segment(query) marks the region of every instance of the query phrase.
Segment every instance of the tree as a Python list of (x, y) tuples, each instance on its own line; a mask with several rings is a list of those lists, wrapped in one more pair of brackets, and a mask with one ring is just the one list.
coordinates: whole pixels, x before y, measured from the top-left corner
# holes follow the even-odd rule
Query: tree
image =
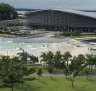
[(42, 59), (47, 65), (47, 69), (50, 74), (50, 78), (51, 76), (51, 75), (53, 72), (54, 62), (55, 64), (54, 60), (54, 56), (53, 52), (49, 51), (48, 53), (44, 53), (41, 55)]
[(47, 69), (50, 74), (50, 78), (51, 77), (51, 73), (52, 74), (54, 70), (53, 71), (53, 67), (48, 67)]
[(87, 80), (90, 73), (90, 70), (87, 68), (85, 68), (84, 71), (86, 75), (87, 78)]
[(78, 55), (78, 57), (73, 57), (73, 59), (71, 59), (71, 64), (67, 67), (69, 67), (68, 70), (71, 82), (72, 82), (72, 87), (74, 87), (74, 78), (79, 75), (80, 72), (86, 67), (85, 64), (85, 60), (86, 60), (84, 56), (85, 55), (80, 55), (82, 54)]
[(71, 52), (65, 52), (64, 56), (63, 54), (63, 58), (64, 62), (63, 60), (64, 64), (64, 72), (67, 79), (68, 74), (69, 76), (69, 72), (68, 69), (69, 71), (69, 66), (70, 58), (72, 57), (70, 53)]
[(37, 72), (37, 74), (39, 77), (42, 76), (43, 70), (42, 72), (42, 68), (39, 68)]
[(39, 61), (38, 58), (39, 57), (36, 57), (32, 55), (33, 56), (29, 55), (30, 60), (30, 64), (34, 64)]
[(54, 63), (55, 61), (54, 66), (57, 68), (61, 68), (62, 64), (62, 56), (60, 52), (58, 51), (57, 51), (54, 56)]
[(16, 84), (20, 83), (24, 83), (24, 81), (23, 77), (26, 76), (27, 76), (35, 72), (33, 69), (29, 69), (24, 65), (22, 64), (18, 57), (11, 58), (7, 56), (6, 57), (2, 57), (0, 61), (0, 81), (2, 82), (2, 86), (7, 87), (8, 87), (12, 88), (12, 91), (13, 91), (13, 88)]
[[(3, 84), (2, 85), (6, 87), (11, 87), (12, 89), (12, 91), (13, 91), (13, 87), (14, 87), (16, 83), (21, 83), (23, 80), (23, 75), (24, 77), (23, 72), (22, 68), (24, 66), (18, 62), (15, 61), (13, 57), (12, 59), (8, 57), (3, 57), (0, 62), (0, 77)], [(18, 60), (19, 62), (19, 59)]]
[(47, 66), (47, 62), (46, 64), (47, 60), (47, 54), (46, 53), (42, 53), (40, 57), (41, 58), (40, 62), (45, 62), (46, 66)]
[(26, 65), (27, 63), (27, 59), (29, 58), (29, 54), (23, 50), (23, 52), (19, 53), (18, 54), (20, 59), (22, 63), (22, 64)]
[(47, 53), (46, 62), (47, 63), (49, 67), (53, 67), (54, 63), (54, 56), (53, 52), (50, 51)]
[(42, 53), (40, 57), (42, 58), (41, 61), (46, 62), (47, 58), (47, 54), (46, 53)]
[(50, 51), (46, 53), (42, 53), (41, 58), (42, 58), (41, 61), (45, 62), (47, 65), (53, 67), (54, 63), (54, 56), (53, 52)]
[(87, 67), (90, 75), (90, 73), (93, 73), (93, 67), (95, 67), (96, 69), (96, 55), (91, 54), (87, 54), (86, 57), (86, 63), (88, 67)]
[(8, 4), (0, 3), (0, 20), (7, 20), (12, 19), (16, 19), (18, 15), (14, 8)]

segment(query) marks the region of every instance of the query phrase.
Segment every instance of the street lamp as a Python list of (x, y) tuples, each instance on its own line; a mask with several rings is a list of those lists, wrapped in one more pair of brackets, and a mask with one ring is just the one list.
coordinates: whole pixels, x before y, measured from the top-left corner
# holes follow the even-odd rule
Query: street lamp
[(62, 32), (62, 34), (63, 34), (66, 28), (64, 25)]

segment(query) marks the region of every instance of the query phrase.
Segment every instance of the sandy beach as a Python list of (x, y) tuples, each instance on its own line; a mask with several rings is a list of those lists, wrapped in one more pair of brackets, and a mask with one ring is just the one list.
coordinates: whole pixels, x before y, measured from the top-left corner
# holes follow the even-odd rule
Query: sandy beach
[[(70, 52), (72, 56), (78, 56), (79, 54), (83, 54), (84, 55), (88, 53), (89, 53), (88, 46), (89, 45), (81, 42), (76, 43), (72, 42), (74, 43), (70, 42), (63, 42), (61, 43), (56, 43), (50, 44), (49, 50), (51, 51), (52, 50), (55, 54), (56, 51), (60, 51), (63, 55), (65, 52)], [(78, 45), (78, 43), (79, 43), (79, 44)]]
[[(79, 46), (77, 42), (77, 45), (75, 42), (75, 44), (71, 42), (67, 43), (69, 42), (62, 42), (60, 43), (50, 43), (49, 42), (48, 47), (47, 46), (45, 51), (44, 50), (44, 48), (41, 53), (41, 51), (37, 51), (39, 52), (35, 51), (37, 52), (33, 53), (33, 55), (38, 56), (40, 56), (42, 52), (47, 52), (50, 51), (54, 52), (55, 53), (56, 51), (60, 51), (63, 55), (65, 52), (69, 52), (73, 55), (71, 56), (78, 56), (80, 54), (84, 54), (84, 55), (90, 52), (88, 50), (88, 45), (83, 43), (82, 42)], [(81, 45), (82, 45), (82, 46), (81, 47)]]

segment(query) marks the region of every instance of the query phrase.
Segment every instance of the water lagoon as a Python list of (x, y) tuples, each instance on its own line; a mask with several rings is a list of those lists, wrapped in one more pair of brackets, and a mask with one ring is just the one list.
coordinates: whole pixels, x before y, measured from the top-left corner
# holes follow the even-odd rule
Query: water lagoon
[[(34, 55), (39, 57), (40, 56), (42, 52), (46, 52), (51, 51), (55, 52), (57, 51), (61, 51), (61, 53), (63, 53), (67, 51), (72, 52), (70, 53), (74, 55), (72, 56), (78, 56), (76, 55), (90, 53), (96, 54), (96, 50), (88, 50), (88, 48), (89, 44), (87, 43), (88, 44), (84, 43), (80, 42), (81, 41), (77, 42), (75, 40), (75, 44), (74, 45), (74, 41), (70, 41), (73, 39), (68, 38), (62, 39), (50, 38), (46, 37), (30, 38), (21, 38), (23, 37), (17, 38), (4, 38), (0, 37), (0, 55), (5, 55), (12, 56), (12, 57), (18, 53), (23, 51), (23, 50), (27, 52), (31, 55), (33, 54)], [(78, 47), (79, 44), (82, 47)]]
[(0, 37), (0, 55), (7, 55), (11, 56), (15, 55), (20, 52), (22, 52), (22, 50), (24, 50), (30, 54), (33, 54), (37, 56), (41, 54), (41, 52), (47, 52), (48, 51), (48, 47), (49, 43), (63, 42), (67, 40), (65, 39), (60, 39), (48, 38), (44, 37), (36, 38), (20, 38), (22, 37), (18, 38), (4, 38)]

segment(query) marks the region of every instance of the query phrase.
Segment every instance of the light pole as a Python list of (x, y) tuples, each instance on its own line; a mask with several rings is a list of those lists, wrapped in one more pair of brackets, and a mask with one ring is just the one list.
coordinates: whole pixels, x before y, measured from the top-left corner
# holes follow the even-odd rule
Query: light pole
[(8, 55), (8, 50), (7, 52), (7, 57)]
[(64, 32), (66, 27), (64, 26), (62, 32), (62, 36)]

